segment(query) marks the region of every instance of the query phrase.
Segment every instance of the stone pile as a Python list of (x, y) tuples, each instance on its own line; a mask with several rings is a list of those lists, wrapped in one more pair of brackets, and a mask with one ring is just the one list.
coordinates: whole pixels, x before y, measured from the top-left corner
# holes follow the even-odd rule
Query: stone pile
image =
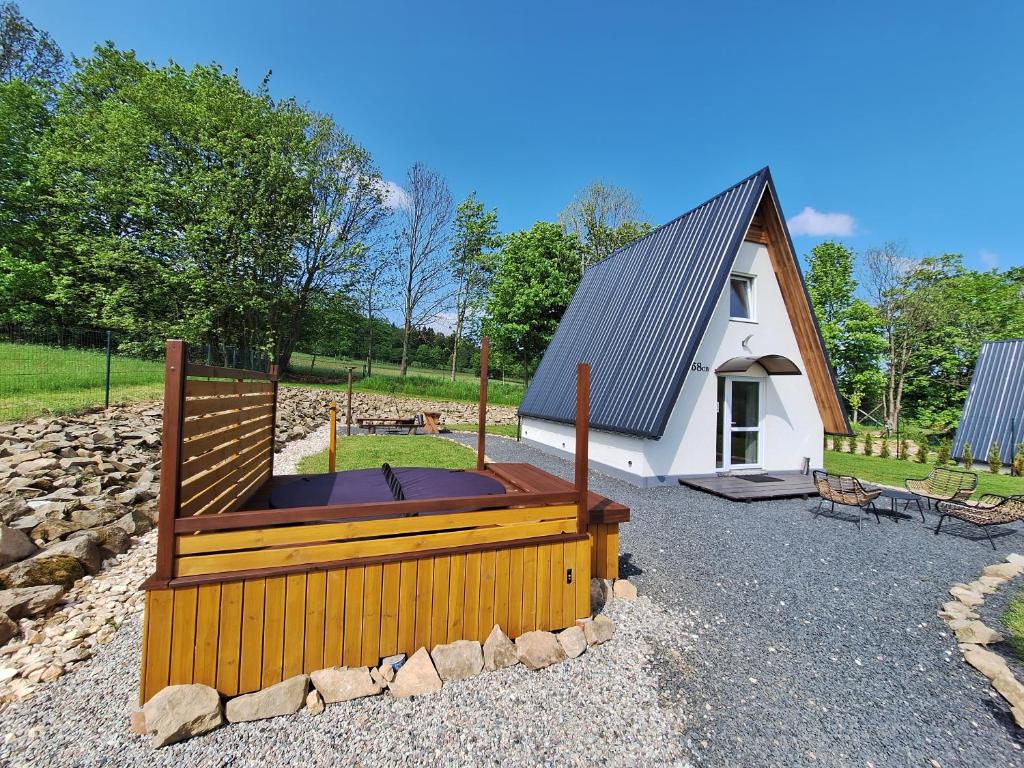
[(1002, 635), (982, 622), (975, 609), (983, 605), (987, 596), (994, 593), (1007, 582), (1024, 572), (1024, 555), (1010, 554), (1004, 562), (986, 566), (979, 577), (974, 582), (954, 584), (948, 592), (954, 599), (945, 603), (937, 614), (954, 633), (965, 661), (990, 680), (992, 687), (1008, 702), (1013, 719), (1019, 727), (1024, 727), (1024, 686), (1017, 680), (1002, 656), (986, 648), (1004, 640)]
[[(474, 403), (426, 400), (401, 397), (392, 397), (375, 393), (357, 392), (353, 394), (353, 418), (381, 418), (410, 417), (424, 411), (442, 412), (442, 422), (449, 424), (476, 424), (478, 416), (478, 406)], [(489, 405), (487, 411), (487, 423), (509, 425), (517, 423), (517, 410), (514, 406)], [(339, 422), (344, 424), (345, 392), (328, 392), (308, 390), (319, 396), (321, 405), (326, 400), (335, 399), (339, 409)]]
[[(539, 670), (581, 655), (591, 647), (611, 640), (615, 624), (604, 615), (598, 614), (560, 632), (533, 631), (522, 634), (513, 643), (496, 623), (484, 644), (466, 639), (438, 645), (430, 652), (421, 646), (410, 658), (400, 654), (385, 658), (375, 667), (332, 667), (297, 676), (254, 693), (240, 695), (223, 702), (215, 689), (201, 685), (176, 685), (166, 687), (151, 698), (140, 712), (131, 714), (132, 732), (150, 735), (152, 745), (157, 748), (211, 731), (224, 723), (244, 722), (294, 714), (305, 708), (306, 716), (316, 717), (328, 706), (389, 692), (394, 699), (427, 695), (441, 690), (444, 684), (468, 679), (480, 674), (521, 664), (532, 670)], [(636, 592), (631, 583), (620, 580), (614, 583), (606, 582), (594, 587), (627, 600), (635, 599)]]

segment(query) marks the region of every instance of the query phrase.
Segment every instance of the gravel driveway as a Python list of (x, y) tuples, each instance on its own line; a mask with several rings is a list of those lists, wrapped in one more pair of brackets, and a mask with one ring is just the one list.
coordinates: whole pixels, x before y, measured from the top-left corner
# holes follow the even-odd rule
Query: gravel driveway
[[(811, 517), (812, 502), (793, 501), (734, 504), (682, 488), (641, 489), (592, 473), (592, 488), (632, 507), (632, 522), (622, 527), (622, 572), (636, 583), (642, 595), (635, 603), (610, 607), (619, 628), (613, 641), (581, 658), (535, 674), (519, 668), (449, 685), (435, 696), (397, 702), (382, 697), (333, 706), (317, 719), (300, 716), (226, 727), (207, 736), (155, 752), (125, 728), (137, 684), (139, 622), (129, 622), (95, 658), (29, 699), (0, 712), (0, 765), (91, 766), (151, 765), (184, 766), (401, 765), (822, 766), (1024, 766), (1020, 740), (1001, 700), (992, 695), (985, 680), (964, 665), (954, 643), (935, 613), (952, 581), (972, 580), (981, 567), (1024, 545), (1017, 534), (1000, 539), (997, 554), (972, 531), (951, 526), (952, 535), (935, 535), (918, 520), (864, 522), (859, 531), (849, 520)], [(528, 461), (569, 479), (572, 465), (510, 440), (491, 437), (487, 453), (496, 461)]]

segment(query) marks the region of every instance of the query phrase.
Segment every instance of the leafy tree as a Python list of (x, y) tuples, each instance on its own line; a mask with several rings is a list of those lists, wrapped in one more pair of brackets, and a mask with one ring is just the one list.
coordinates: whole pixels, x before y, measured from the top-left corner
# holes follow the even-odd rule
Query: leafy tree
[(579, 242), (580, 273), (590, 266), (602, 260), (615, 250), (651, 231), (650, 225), (643, 221), (643, 215), (638, 202), (632, 193), (621, 187), (599, 181), (595, 181), (576, 193), (572, 201), (559, 215), (559, 222), (567, 233), (575, 235)]
[(12, 2), (2, 2), (0, 6), (0, 82), (19, 80), (27, 82), (35, 81), (51, 87), (56, 85), (66, 76), (66, 65), (62, 51), (47, 32), (40, 30), (22, 15), (17, 5)]
[(459, 345), (465, 331), (467, 322), (472, 323), (485, 307), (488, 287), (497, 266), (497, 257), (491, 251), (501, 245), (501, 239), (497, 230), (497, 209), (486, 211), (483, 203), (476, 199), (475, 192), (471, 194), (456, 207), (451, 252), (452, 272), (455, 284), (454, 308), (455, 318), (451, 359), (451, 381), (455, 380), (459, 354)]
[(495, 354), (495, 365), (503, 366), (521, 365), (526, 373), (535, 368), (552, 337), (578, 283), (578, 241), (575, 235), (566, 233), (559, 225), (538, 221), (530, 229), (512, 233), (506, 237), (501, 250), (500, 264), (492, 282), (485, 323)]

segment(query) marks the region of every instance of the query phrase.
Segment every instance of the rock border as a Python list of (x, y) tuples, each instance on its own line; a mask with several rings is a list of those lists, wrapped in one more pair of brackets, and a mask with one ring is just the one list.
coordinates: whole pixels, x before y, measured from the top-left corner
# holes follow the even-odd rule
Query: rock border
[(485, 641), (462, 640), (436, 645), (431, 652), (422, 646), (410, 656), (398, 654), (381, 659), (377, 666), (331, 667), (296, 676), (255, 692), (224, 699), (213, 687), (197, 684), (167, 686), (152, 697), (141, 710), (130, 713), (129, 726), (132, 733), (149, 736), (154, 749), (210, 732), (226, 723), (247, 722), (292, 715), (304, 710), (307, 717), (317, 717), (329, 706), (389, 692), (393, 699), (428, 695), (440, 691), (445, 684), (520, 665), (536, 672), (579, 656), (614, 637), (615, 623), (599, 611), (612, 600), (633, 601), (637, 595), (636, 588), (626, 580), (591, 579), (592, 615), (556, 633), (538, 630), (522, 633), (513, 642), (496, 623)]
[(1002, 656), (986, 649), (988, 645), (1001, 642), (1005, 639), (1000, 633), (983, 623), (975, 609), (984, 604), (987, 595), (992, 594), (1011, 580), (1024, 572), (1024, 556), (1012, 552), (1003, 561), (985, 566), (977, 579), (969, 583), (955, 583), (948, 591), (954, 600), (947, 601), (937, 613), (956, 637), (964, 661), (987, 678), (996, 692), (1009, 704), (1011, 714), (1018, 727), (1024, 728), (1024, 686), (1018, 681)]

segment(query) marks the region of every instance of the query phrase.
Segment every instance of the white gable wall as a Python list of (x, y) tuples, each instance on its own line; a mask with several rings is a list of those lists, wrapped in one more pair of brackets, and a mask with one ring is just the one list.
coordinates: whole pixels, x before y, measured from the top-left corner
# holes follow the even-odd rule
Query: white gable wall
[[(591, 429), (589, 455), (592, 464), (647, 484), (685, 475), (715, 474), (716, 470), (717, 384), (715, 368), (734, 357), (776, 354), (790, 358), (802, 372), (806, 371), (766, 246), (745, 242), (740, 248), (732, 271), (754, 276), (754, 322), (729, 320), (728, 287), (716, 306), (662, 438), (657, 441)], [(804, 457), (808, 457), (812, 468), (823, 466), (823, 425), (807, 376), (768, 376), (758, 365), (742, 375), (762, 380), (763, 402), (762, 430), (764, 470), (783, 471), (800, 469)], [(575, 445), (574, 426), (524, 416), (522, 423), (524, 440), (560, 453), (573, 454)], [(750, 336), (745, 350), (742, 341)]]

